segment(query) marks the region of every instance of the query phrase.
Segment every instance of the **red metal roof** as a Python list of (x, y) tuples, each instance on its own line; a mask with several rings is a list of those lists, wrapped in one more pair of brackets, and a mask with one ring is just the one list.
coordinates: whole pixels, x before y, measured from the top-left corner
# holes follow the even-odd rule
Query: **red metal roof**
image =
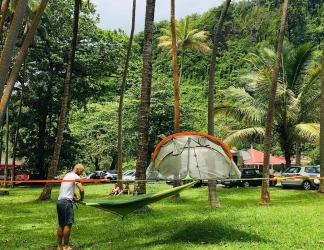
[[(248, 151), (251, 156), (251, 159), (247, 160), (244, 161), (244, 164), (247, 165), (263, 165), (264, 155), (264, 153), (253, 148), (253, 146), (251, 146), (251, 147)], [(272, 165), (277, 164), (281, 164), (281, 163), (285, 164), (285, 160), (274, 156), (270, 155), (270, 159), (269, 164)]]

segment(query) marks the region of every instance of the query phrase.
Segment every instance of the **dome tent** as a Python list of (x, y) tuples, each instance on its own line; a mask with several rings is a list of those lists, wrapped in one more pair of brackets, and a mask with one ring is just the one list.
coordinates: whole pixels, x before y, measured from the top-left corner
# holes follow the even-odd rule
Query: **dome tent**
[(232, 179), (240, 178), (241, 173), (234, 162), (232, 154), (227, 145), (216, 137), (207, 134), (196, 132), (183, 132), (181, 133), (173, 134), (163, 139), (156, 147), (152, 156), (152, 161), (147, 170), (146, 174), (148, 179), (181, 180), (189, 176), (196, 180), (214, 180), (231, 178)]

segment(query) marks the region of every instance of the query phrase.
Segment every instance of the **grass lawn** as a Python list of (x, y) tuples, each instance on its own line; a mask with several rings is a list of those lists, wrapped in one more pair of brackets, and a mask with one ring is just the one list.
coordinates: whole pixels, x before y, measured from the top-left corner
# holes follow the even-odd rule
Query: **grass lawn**
[[(324, 219), (322, 215), (324, 200), (323, 196), (318, 195), (317, 191), (283, 190), (279, 187), (271, 187), (271, 206), (256, 206), (259, 200), (261, 188), (217, 188), (222, 207), (214, 210), (206, 208), (207, 200), (207, 187), (195, 189), (191, 188), (182, 192), (180, 201), (165, 199), (150, 205), (151, 210), (144, 212), (134, 212), (122, 219), (115, 215), (93, 207), (80, 205), (75, 211), (75, 223), (72, 228), (71, 243), (77, 249), (124, 249), (152, 249), (156, 250), (173, 249), (198, 249), (202, 250), (211, 249), (278, 249), (282, 250), (307, 249), (324, 249)], [(58, 195), (59, 185), (53, 187), (52, 201), (35, 201), (41, 192), (43, 187), (18, 187), (10, 190), (10, 194), (0, 196), (0, 250), (11, 249), (56, 249), (56, 231), (57, 227), (56, 200)], [(113, 199), (121, 197), (108, 197), (107, 194), (113, 184), (84, 184), (86, 193), (86, 199)], [(172, 187), (161, 182), (147, 185), (147, 192), (152, 192)]]

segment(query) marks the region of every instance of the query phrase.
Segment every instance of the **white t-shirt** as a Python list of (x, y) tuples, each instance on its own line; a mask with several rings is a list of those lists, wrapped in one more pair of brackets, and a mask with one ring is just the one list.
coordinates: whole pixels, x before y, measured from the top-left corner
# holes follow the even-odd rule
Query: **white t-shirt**
[[(62, 182), (61, 184), (60, 191), (59, 195), (58, 200), (67, 199), (72, 201), (74, 196), (75, 189), (76, 185), (80, 182)], [(63, 180), (75, 180), (80, 179), (79, 175), (73, 172), (69, 172), (64, 176)]]

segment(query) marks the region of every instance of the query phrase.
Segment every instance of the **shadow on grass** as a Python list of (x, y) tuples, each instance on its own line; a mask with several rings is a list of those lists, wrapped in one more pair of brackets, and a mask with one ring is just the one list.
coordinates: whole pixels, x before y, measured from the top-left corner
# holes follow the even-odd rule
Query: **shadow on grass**
[(148, 248), (152, 246), (161, 245), (165, 245), (170, 244), (170, 242), (183, 244), (183, 243), (199, 245), (202, 244), (226, 244), (226, 242), (269, 242), (268, 240), (264, 239), (258, 235), (254, 233), (248, 233), (233, 227), (226, 226), (220, 225), (221, 221), (212, 220), (208, 220), (210, 221), (202, 223), (200, 222), (187, 222), (180, 226), (180, 229), (168, 229), (174, 231), (166, 238), (157, 240), (142, 244), (136, 247), (143, 248)]
[[(126, 230), (123, 235), (132, 235), (131, 237), (117, 238), (114, 236), (101, 240), (100, 242), (101, 246), (108, 245), (112, 247), (106, 249), (120, 249), (124, 248), (139, 249), (153, 249), (157, 246), (171, 246), (175, 247), (179, 244), (194, 245), (213, 245), (217, 244), (224, 245), (235, 242), (250, 243), (274, 243), (253, 232), (245, 232), (248, 231), (253, 231), (253, 228), (249, 229), (248, 226), (238, 225), (233, 224), (233, 227), (222, 224), (223, 222), (216, 219), (209, 218), (208, 220), (198, 221), (188, 220), (184, 220), (180, 222), (176, 222), (172, 219), (163, 223), (158, 223), (156, 227), (152, 228), (147, 228), (145, 224), (142, 224), (141, 230), (134, 228)], [(93, 242), (94, 243), (83, 244), (81, 247), (93, 249), (95, 246), (99, 249), (104, 249), (97, 245), (99, 243)], [(135, 246), (132, 237), (139, 238), (145, 237), (147, 240), (134, 241), (138, 243)], [(150, 220), (150, 213), (148, 213), (146, 219), (146, 220)], [(128, 225), (132, 223), (132, 219), (127, 222)]]

